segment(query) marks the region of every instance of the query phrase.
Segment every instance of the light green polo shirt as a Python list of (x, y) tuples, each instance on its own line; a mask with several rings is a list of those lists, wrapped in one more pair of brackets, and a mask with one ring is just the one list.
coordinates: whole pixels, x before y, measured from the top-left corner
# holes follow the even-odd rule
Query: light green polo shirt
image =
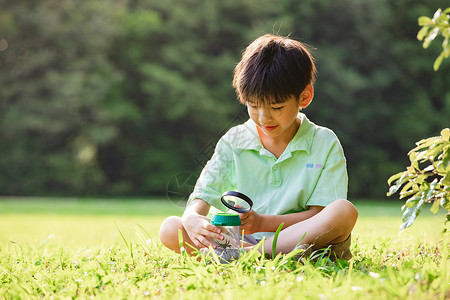
[[(271, 153), (263, 147), (256, 128), (256, 124), (250, 119), (243, 124), (233, 127), (219, 140), (213, 155), (204, 168), (189, 199), (201, 199), (220, 210), (227, 211), (221, 202), (220, 197), (225, 191), (234, 190), (245, 194), (253, 200), (253, 210), (259, 214), (278, 215), (304, 211), (310, 206), (326, 206), (335, 200), (347, 198), (347, 180), (346, 160), (339, 140), (331, 130), (314, 124), (304, 114), (299, 113), (301, 124), (296, 134), (282, 154), (278, 159)], [(254, 238), (269, 237), (275, 233), (255, 233)]]

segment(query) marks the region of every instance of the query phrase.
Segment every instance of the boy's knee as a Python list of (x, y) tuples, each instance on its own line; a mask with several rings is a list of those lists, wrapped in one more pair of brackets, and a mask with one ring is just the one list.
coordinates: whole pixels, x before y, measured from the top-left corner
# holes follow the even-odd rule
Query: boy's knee
[(351, 231), (356, 223), (358, 216), (358, 212), (356, 208), (350, 201), (343, 199), (339, 199), (332, 202), (333, 208), (333, 216), (334, 214), (333, 220), (329, 220), (334, 224), (332, 225), (340, 224), (340, 228), (345, 231)]
[(178, 247), (178, 230), (183, 228), (182, 227), (181, 218), (176, 216), (170, 216), (163, 221), (160, 228), (159, 237), (162, 244), (171, 249), (175, 248), (173, 247)]
[(358, 212), (356, 208), (350, 201), (343, 199), (338, 199), (337, 202), (338, 207), (340, 208), (342, 214), (350, 221), (354, 220), (355, 223), (358, 216)]

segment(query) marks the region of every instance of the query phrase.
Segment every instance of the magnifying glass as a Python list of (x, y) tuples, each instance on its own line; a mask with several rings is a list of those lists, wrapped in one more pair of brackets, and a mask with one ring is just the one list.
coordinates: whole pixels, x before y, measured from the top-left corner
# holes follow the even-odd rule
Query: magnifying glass
[(247, 196), (246, 195), (239, 192), (233, 191), (228, 191), (223, 194), (221, 198), (221, 202), (228, 208), (239, 213), (245, 213), (250, 211), (253, 205), (253, 203), (251, 199)]

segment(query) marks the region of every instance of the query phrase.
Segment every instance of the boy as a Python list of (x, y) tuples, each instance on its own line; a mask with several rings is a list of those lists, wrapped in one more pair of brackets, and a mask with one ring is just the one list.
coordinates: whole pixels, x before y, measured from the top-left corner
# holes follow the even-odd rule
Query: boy
[(179, 253), (178, 229), (182, 231), (185, 250), (192, 254), (193, 250), (188, 244), (199, 249), (211, 246), (215, 249), (216, 245), (210, 242), (210, 238), (223, 239), (219, 228), (210, 224), (207, 215), (211, 205), (222, 210), (226, 210), (220, 201), (221, 194), (229, 190), (239, 191), (253, 200), (254, 206), (250, 212), (239, 214), (247, 242), (244, 246), (251, 247), (265, 236), (264, 248), (270, 256), (274, 233), (280, 224), (284, 226), (278, 237), (276, 252), (289, 253), (300, 243), (300, 248), (313, 250), (330, 246), (333, 258), (348, 259), (352, 256), (349, 250), (351, 232), (356, 222), (358, 213), (354, 206), (346, 200), (347, 188), (346, 162), (340, 143), (332, 131), (311, 122), (300, 111), (308, 106), (313, 99), (316, 70), (312, 56), (302, 43), (288, 38), (267, 34), (249, 44), (235, 70), (233, 82), (239, 101), (247, 107), (250, 118), (247, 122), (231, 129), (220, 139), (212, 157), (203, 170), (190, 197), (183, 217), (169, 217), (161, 225), (160, 240), (167, 247)]

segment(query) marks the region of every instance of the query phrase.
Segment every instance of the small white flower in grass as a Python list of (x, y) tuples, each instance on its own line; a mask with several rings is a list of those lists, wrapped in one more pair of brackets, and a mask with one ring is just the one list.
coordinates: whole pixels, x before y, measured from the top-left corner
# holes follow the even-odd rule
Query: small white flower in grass
[(152, 242), (151, 238), (147, 239), (146, 243), (149, 244)]
[(264, 281), (260, 281), (260, 285), (263, 286), (267, 283)]
[(298, 281), (296, 282), (300, 282), (305, 278), (303, 276), (297, 276), (296, 280)]
[(368, 275), (374, 278), (380, 278), (380, 274), (378, 273), (372, 272), (367, 273), (370, 274)]
[(424, 278), (423, 274), (419, 273), (416, 273), (414, 277), (416, 281), (422, 281)]
[(362, 290), (362, 287), (358, 286), (352, 286), (351, 290), (352, 288), (352, 291), (358, 291)]

